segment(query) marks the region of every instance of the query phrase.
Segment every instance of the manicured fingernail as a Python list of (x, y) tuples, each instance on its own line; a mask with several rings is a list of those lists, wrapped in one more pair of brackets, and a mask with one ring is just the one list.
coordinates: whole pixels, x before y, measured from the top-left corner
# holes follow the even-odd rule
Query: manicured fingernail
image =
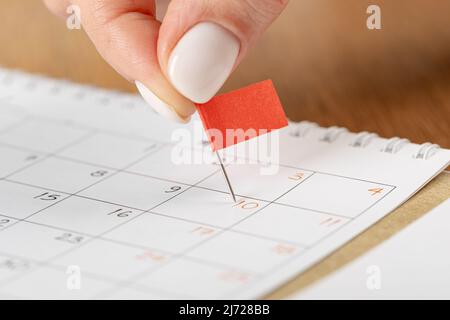
[(173, 107), (164, 102), (156, 95), (144, 85), (140, 81), (135, 81), (135, 84), (139, 92), (143, 98), (157, 113), (166, 118), (177, 122), (184, 123), (188, 122), (190, 118), (183, 118), (175, 111)]
[(171, 53), (168, 64), (168, 74), (171, 82), (178, 91), (186, 97), (197, 103), (204, 103), (208, 101), (217, 93), (229, 76), (233, 68), (239, 53), (240, 45), (238, 38), (234, 36), (231, 32), (220, 26), (211, 22), (203, 22), (196, 25), (183, 35)]

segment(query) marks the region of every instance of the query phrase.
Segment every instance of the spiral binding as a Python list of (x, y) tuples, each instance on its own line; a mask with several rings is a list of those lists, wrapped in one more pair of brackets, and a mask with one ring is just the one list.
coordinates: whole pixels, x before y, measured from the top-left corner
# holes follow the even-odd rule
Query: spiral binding
[(328, 128), (327, 128), (325, 133), (320, 140), (326, 142), (331, 143), (337, 140), (339, 136), (343, 133), (349, 132), (348, 131), (346, 128), (333, 126)]
[(365, 148), (374, 138), (378, 138), (378, 135), (374, 133), (366, 132), (368, 131), (365, 131), (358, 133), (356, 137), (352, 143), (351, 144), (352, 147), (356, 147)]
[(386, 144), (382, 149), (382, 152), (391, 153), (397, 153), (402, 147), (411, 142), (407, 139), (403, 139), (398, 137), (394, 137), (390, 139), (389, 139)]
[[(89, 97), (94, 96), (99, 105), (108, 106), (113, 103), (127, 109), (132, 109), (138, 107), (136, 96), (131, 94), (121, 92), (112, 90), (106, 90), (87, 85), (78, 84), (65, 80), (51, 78), (39, 75), (30, 75), (21, 71), (4, 69), (0, 68), (0, 85), (7, 87), (13, 85), (16, 78), (20, 77), (28, 79), (24, 85), (24, 89), (30, 91), (34, 91), (39, 89), (39, 84), (43, 81), (51, 84), (48, 93), (55, 96), (60, 94), (68, 87), (72, 88), (75, 86), (80, 88), (73, 93), (73, 98), (77, 100), (82, 101)], [(315, 129), (320, 128), (317, 123), (306, 121), (297, 122), (289, 121), (289, 135), (296, 138), (305, 138)], [(395, 154), (408, 144), (411, 144), (410, 140), (397, 137), (389, 138), (379, 152)], [(364, 131), (356, 134), (355, 138), (350, 142), (349, 146), (356, 148), (365, 148), (371, 144), (374, 139), (379, 138), (377, 134)], [(427, 142), (418, 146), (418, 150), (412, 156), (414, 159), (427, 160), (433, 156), (441, 147), (438, 145)], [(332, 143), (339, 139), (343, 134), (350, 134), (346, 128), (334, 126), (326, 129), (324, 133), (319, 139), (321, 142)], [(152, 108), (144, 108), (149, 111), (155, 112)]]
[[(320, 128), (318, 124), (310, 121), (303, 121), (297, 122), (289, 121), (289, 135), (296, 138), (306, 138), (310, 132), (316, 128)], [(396, 154), (405, 146), (412, 143), (407, 139), (397, 137), (393, 137), (386, 141), (380, 150), (380, 152), (392, 154)], [(356, 136), (350, 143), (349, 146), (355, 148), (365, 148), (371, 144), (374, 139), (380, 138), (377, 134), (365, 131), (358, 133), (350, 133)], [(438, 151), (441, 146), (427, 142), (418, 146), (418, 151), (411, 156), (415, 159), (427, 160), (433, 156)], [(342, 134), (350, 134), (346, 128), (334, 126), (333, 127), (325, 128), (325, 132), (321, 136), (319, 140), (323, 142), (332, 143), (339, 139)]]
[(306, 121), (298, 122), (298, 123), (290, 121), (290, 127), (289, 125), (290, 131), (291, 129), (290, 134), (295, 137), (305, 137), (311, 129), (317, 128), (318, 126), (317, 124), (312, 122)]
[(429, 158), (433, 155), (439, 150), (440, 146), (436, 144), (433, 144), (428, 142), (421, 145), (418, 151), (414, 156), (415, 159), (425, 159), (425, 160)]

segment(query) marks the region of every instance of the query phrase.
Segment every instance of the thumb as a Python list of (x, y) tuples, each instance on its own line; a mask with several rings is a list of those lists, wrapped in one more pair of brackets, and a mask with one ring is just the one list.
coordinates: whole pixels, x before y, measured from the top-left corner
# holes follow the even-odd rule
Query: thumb
[(194, 104), (179, 93), (169, 82), (161, 70), (157, 55), (157, 44), (160, 27), (160, 23), (155, 18), (156, 8), (153, 0), (45, 0), (47, 5), (55, 12), (60, 11), (69, 4), (79, 6), (81, 14), (81, 21), (86, 32), (95, 45), (98, 51), (111, 66), (127, 79), (134, 82), (144, 98), (157, 112), (169, 118), (182, 122), (186, 122), (195, 110)]
[(246, 54), (248, 50), (285, 7), (289, 0), (172, 0), (161, 26), (158, 41), (158, 57), (162, 70), (175, 88), (183, 95), (194, 102), (203, 103), (211, 99), (222, 86), (234, 69)]

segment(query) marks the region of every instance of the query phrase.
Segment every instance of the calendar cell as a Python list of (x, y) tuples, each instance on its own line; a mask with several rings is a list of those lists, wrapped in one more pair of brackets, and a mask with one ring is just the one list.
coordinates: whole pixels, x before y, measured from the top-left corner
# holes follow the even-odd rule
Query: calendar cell
[(3, 286), (0, 290), (1, 293), (19, 298), (26, 299), (86, 299), (93, 298), (103, 291), (111, 287), (110, 283), (100, 280), (91, 278), (81, 272), (78, 275), (76, 266), (72, 266), (65, 270), (55, 269), (47, 267), (42, 267), (31, 272), (18, 279)]
[(34, 265), (34, 264), (27, 260), (18, 258), (14, 258), (6, 256), (0, 254), (0, 281), (6, 280), (18, 275), (23, 272), (30, 270)]
[(0, 215), (0, 231), (12, 225), (17, 222), (18, 222), (18, 220), (5, 216)]
[[(12, 113), (10, 114), (6, 113), (8, 112), (3, 112), (1, 117), (0, 118), (0, 134), (2, 134), (2, 131), (7, 130), (13, 126), (20, 124), (21, 121), (24, 121), (19, 116), (11, 114), (14, 112), (10, 111)], [(2, 102), (2, 108), (5, 107), (4, 104), (4, 102)]]
[[(243, 197), (249, 197), (269, 201), (273, 201), (308, 178), (313, 173), (308, 171), (285, 167), (280, 166), (276, 174), (266, 175), (261, 174), (262, 165), (258, 164), (241, 164), (231, 164), (227, 166), (226, 170), (233, 187), (236, 194)], [(221, 171), (216, 173), (198, 185), (200, 186), (224, 192), (229, 192)]]
[(23, 219), (45, 208), (50, 206), (59, 201), (64, 199), (69, 195), (61, 193), (24, 185), (22, 184), (5, 181), (0, 181), (0, 213), (12, 217), (19, 219)]
[(353, 218), (363, 213), (364, 211), (391, 191), (393, 187), (360, 180), (330, 175), (317, 173), (300, 185), (276, 201), (278, 203), (286, 204), (296, 206), (307, 209)]
[(115, 205), (94, 200), (87, 199), (79, 197), (71, 197), (33, 216), (28, 220), (64, 229), (91, 235), (98, 235), (132, 218), (141, 213), (141, 211)]
[(143, 140), (134, 139), (101, 133), (97, 133), (91, 137), (73, 146), (66, 149), (59, 154), (63, 156), (103, 166), (115, 168), (119, 169), (124, 167), (139, 159), (152, 150), (156, 150), (159, 146), (157, 143), (147, 142)]
[(0, 178), (3, 178), (21, 169), (31, 165), (42, 158), (44, 156), (40, 153), (37, 153), (16, 149), (9, 147), (0, 145), (0, 157), (1, 161), (0, 170)]
[(167, 261), (170, 257), (166, 254), (158, 251), (146, 250), (99, 239), (94, 242), (91, 242), (54, 261), (55, 264), (62, 266), (66, 268), (71, 265), (75, 265), (79, 266), (81, 271), (112, 278), (114, 280), (125, 280), (135, 275)]
[(176, 259), (176, 260), (150, 274), (150, 275), (139, 280), (138, 283), (153, 288), (168, 292), (169, 293), (179, 295), (179, 298), (190, 299), (215, 299), (220, 298), (229, 292), (236, 289), (254, 279), (252, 274), (233, 269), (222, 268), (220, 267), (191, 261), (184, 259)]
[(25, 222), (21, 222), (0, 232), (0, 252), (27, 259), (40, 261), (44, 261), (65, 251), (71, 249), (76, 245), (81, 243), (87, 239), (87, 237), (75, 233), (71, 233), (48, 227)]
[(68, 193), (75, 193), (107, 177), (114, 172), (112, 170), (74, 162), (67, 160), (53, 158), (49, 158), (20, 172), (11, 176), (10, 179), (16, 181), (41, 187)]
[(151, 249), (155, 248), (170, 253), (178, 253), (210, 237), (218, 231), (213, 228), (156, 215), (155, 214), (145, 213), (137, 218), (104, 235), (104, 238), (116, 240), (128, 243), (147, 247)]
[(154, 212), (189, 220), (204, 224), (225, 228), (234, 224), (245, 218), (265, 206), (267, 202), (257, 200), (242, 198), (238, 198), (236, 203), (231, 201), (230, 194), (201, 188), (192, 187), (192, 188), (167, 202), (166, 202), (152, 210)]
[(64, 124), (50, 121), (38, 120), (34, 119), (25, 122), (19, 126), (13, 128), (1, 134), (0, 135), (0, 141), (12, 145), (42, 152), (48, 153), (52, 153), (64, 147), (77, 141), (89, 133), (85, 130)]
[(277, 239), (281, 241), (291, 242), (299, 244), (303, 246), (309, 246), (346, 223), (350, 219), (310, 211), (297, 208), (279, 205), (275, 204), (271, 204), (256, 214), (234, 227), (235, 230), (266, 237)]
[[(167, 146), (127, 169), (127, 171), (134, 172), (168, 180), (192, 185), (207, 177), (219, 169), (217, 165), (213, 164), (209, 161), (197, 163), (196, 157), (202, 158), (204, 154), (198, 151), (192, 151), (187, 149), (182, 151), (171, 146)], [(178, 152), (187, 152), (186, 162), (184, 162), (179, 159), (184, 157), (183, 155), (179, 155)]]
[(87, 189), (79, 194), (89, 197), (123, 205), (143, 210), (147, 210), (167, 200), (185, 190), (188, 186), (167, 181), (139, 175), (121, 172), (106, 180)]
[(300, 251), (300, 247), (295, 245), (282, 243), (228, 231), (223, 233), (199, 246), (188, 254), (189, 256), (204, 259), (202, 260), (212, 261), (234, 268), (240, 268), (249, 272), (264, 273)]

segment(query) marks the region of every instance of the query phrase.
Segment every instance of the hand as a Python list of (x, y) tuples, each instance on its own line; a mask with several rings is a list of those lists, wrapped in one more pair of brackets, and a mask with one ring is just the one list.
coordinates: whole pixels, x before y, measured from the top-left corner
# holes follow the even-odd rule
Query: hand
[(66, 8), (71, 5), (77, 5), (80, 9), (82, 25), (99, 52), (108, 63), (125, 78), (134, 82), (145, 100), (159, 113), (174, 120), (186, 122), (195, 111), (194, 103), (204, 103), (213, 97), (258, 38), (287, 5), (288, 0), (171, 0), (162, 23), (156, 20), (155, 0), (44, 0), (51, 11), (62, 17), (67, 17)]

